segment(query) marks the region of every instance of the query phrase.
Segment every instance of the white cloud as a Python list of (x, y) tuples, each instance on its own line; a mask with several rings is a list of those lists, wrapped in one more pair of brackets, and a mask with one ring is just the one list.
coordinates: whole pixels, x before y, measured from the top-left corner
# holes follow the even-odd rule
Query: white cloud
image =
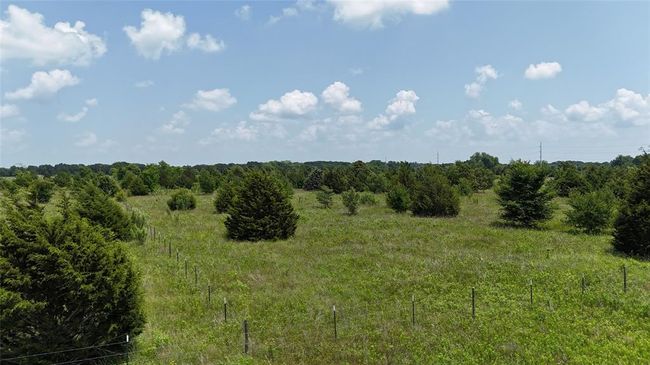
[(310, 92), (305, 92), (298, 90), (294, 90), (285, 94), (278, 100), (270, 99), (265, 103), (259, 105), (257, 111), (250, 113), (250, 119), (258, 121), (276, 121), (284, 119), (292, 119), (304, 116), (316, 108), (318, 102), (318, 98)]
[(361, 103), (356, 99), (349, 96), (349, 87), (345, 84), (339, 81), (336, 81), (325, 89), (322, 93), (322, 98), (325, 103), (331, 106), (340, 112), (345, 113), (357, 113), (362, 111)]
[(607, 101), (597, 105), (592, 105), (588, 102), (583, 100), (566, 108), (564, 112), (565, 117), (570, 120), (588, 122), (605, 121), (610, 122), (636, 125), (638, 126), (650, 124), (650, 94), (644, 96), (628, 89), (622, 88), (617, 90), (615, 97)]
[(316, 140), (319, 136), (327, 130), (327, 126), (320, 124), (312, 124), (301, 131), (301, 133), (296, 137), (300, 141), (307, 142), (311, 142)]
[(34, 13), (14, 5), (9, 5), (6, 11), (7, 16), (6, 20), (0, 20), (0, 54), (2, 59), (23, 59), (30, 60), (34, 65), (42, 66), (48, 64), (64, 64), (87, 65), (95, 58), (101, 57), (106, 51), (106, 46), (103, 40), (98, 36), (85, 31), (85, 22), (77, 21), (72, 25), (67, 22), (58, 22), (51, 28), (44, 24), (44, 17), (38, 13)]
[(449, 7), (449, 0), (384, 0), (362, 1), (336, 0), (328, 0), (334, 7), (334, 20), (357, 27), (362, 28), (378, 29), (384, 27), (385, 20), (400, 21), (403, 16), (408, 14), (421, 15), (430, 15), (444, 10)]
[(98, 100), (96, 98), (93, 98), (85, 100), (85, 104), (88, 106), (93, 107), (98, 105)]
[(4, 104), (0, 105), (0, 119), (6, 119), (14, 117), (20, 115), (20, 111), (18, 107), (16, 105), (10, 104)]
[(221, 40), (217, 40), (213, 37), (211, 35), (207, 35), (204, 37), (197, 33), (192, 33), (187, 40), (187, 44), (190, 49), (196, 49), (201, 50), (205, 52), (210, 53), (222, 51), (225, 47), (225, 43)]
[(217, 140), (232, 140), (251, 141), (256, 140), (259, 133), (259, 129), (256, 125), (251, 125), (246, 121), (241, 121), (235, 126), (230, 128), (226, 127), (220, 127), (213, 130), (210, 137), (200, 140), (199, 143), (204, 144), (209, 144)]
[(154, 81), (150, 80), (145, 80), (134, 83), (136, 84), (133, 85), (138, 88), (146, 88), (154, 85), (155, 84)]
[(185, 128), (189, 125), (190, 121), (189, 117), (187, 115), (184, 111), (179, 111), (174, 113), (171, 119), (161, 127), (161, 132), (168, 134), (182, 134), (185, 132)]
[(88, 111), (88, 107), (84, 106), (81, 111), (75, 114), (70, 115), (68, 114), (62, 113), (57, 116), (57, 119), (68, 122), (70, 122), (74, 123), (79, 121), (83, 119), (86, 115)]
[(465, 94), (469, 97), (474, 98), (478, 98), (483, 90), (486, 84), (489, 79), (497, 79), (499, 76), (496, 70), (493, 66), (489, 65), (483, 65), (475, 68), (476, 78), (474, 82), (465, 85)]
[(76, 146), (83, 147), (87, 147), (95, 145), (97, 143), (98, 139), (96, 134), (92, 132), (85, 132), (85, 133), (81, 135), (77, 141), (75, 143)]
[(528, 67), (525, 71), (525, 77), (532, 80), (553, 78), (562, 71), (562, 66), (557, 62), (543, 62), (535, 65), (531, 64)]
[(215, 89), (211, 90), (201, 90), (197, 91), (193, 100), (189, 103), (182, 105), (192, 109), (201, 109), (211, 111), (220, 111), (228, 108), (237, 103), (237, 99), (230, 94), (229, 89)]
[(518, 111), (522, 109), (523, 105), (518, 99), (513, 99), (515, 100), (510, 101), (508, 105), (510, 109), (516, 110)]
[(240, 19), (246, 21), (250, 20), (251, 14), (252, 9), (250, 5), (247, 4), (242, 6), (235, 11), (235, 15)]
[(171, 53), (178, 50), (182, 47), (183, 39), (186, 27), (183, 16), (177, 16), (171, 13), (163, 13), (149, 9), (144, 9), (141, 14), (142, 21), (140, 29), (130, 26), (125, 26), (123, 29), (139, 53), (146, 58), (158, 60), (163, 52)]
[(416, 113), (415, 105), (419, 98), (413, 90), (401, 90), (396, 95), (396, 97), (390, 100), (384, 114), (379, 115), (370, 121), (367, 125), (370, 129), (379, 130), (391, 127), (397, 127), (399, 126), (398, 122), (402, 116)]
[(595, 121), (600, 119), (604, 116), (607, 111), (605, 108), (591, 106), (588, 102), (583, 100), (576, 104), (571, 105), (565, 109), (565, 115), (571, 120), (580, 120), (584, 121), (589, 122)]
[(56, 94), (61, 88), (77, 85), (80, 81), (77, 77), (74, 76), (67, 70), (56, 69), (48, 72), (40, 71), (34, 73), (31, 78), (31, 83), (27, 87), (11, 92), (5, 93), (5, 97), (10, 100), (18, 100), (22, 99), (27, 100), (32, 99), (47, 98)]

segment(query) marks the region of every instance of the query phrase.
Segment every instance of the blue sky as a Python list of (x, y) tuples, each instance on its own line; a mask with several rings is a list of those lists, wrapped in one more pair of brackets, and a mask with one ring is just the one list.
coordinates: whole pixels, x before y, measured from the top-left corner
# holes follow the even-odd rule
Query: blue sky
[(458, 1), (286, 2), (165, 2), (3, 2), (0, 42), (1, 165), (110, 162), (121, 161), (184, 164), (280, 160), (385, 160), (434, 161), (438, 152), (442, 163), (466, 158), (475, 151), (485, 151), (507, 161), (513, 158), (538, 159), (538, 143), (543, 142), (545, 160), (610, 160), (618, 154), (638, 154), (638, 147), (650, 145), (650, 2), (462, 2)]

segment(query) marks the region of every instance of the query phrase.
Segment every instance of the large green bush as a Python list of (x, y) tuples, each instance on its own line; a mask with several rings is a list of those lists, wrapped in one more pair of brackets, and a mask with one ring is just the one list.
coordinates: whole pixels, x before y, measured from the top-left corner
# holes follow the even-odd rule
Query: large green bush
[(294, 234), (297, 226), (298, 216), (294, 211), (285, 187), (273, 174), (261, 171), (253, 171), (246, 174), (241, 184), (236, 191), (236, 196), (233, 200), (226, 219), (225, 224), (229, 238), (237, 240), (245, 240), (254, 241), (263, 240), (286, 239)]
[(614, 225), (614, 235), (613, 246), (619, 251), (631, 254), (646, 256), (650, 256), (650, 156), (645, 155), (642, 160), (641, 164), (631, 177), (629, 184), (629, 189), (624, 200)]
[(576, 228), (590, 234), (599, 234), (611, 225), (614, 209), (615, 197), (610, 191), (596, 191), (587, 193), (572, 192), (569, 197), (569, 204), (572, 209), (567, 212), (567, 222)]
[(95, 185), (89, 182), (84, 185), (78, 192), (76, 197), (78, 210), (80, 216), (99, 226), (103, 227), (108, 238), (116, 238), (125, 241), (132, 239), (132, 223), (129, 217), (118, 203), (113, 200)]
[(545, 186), (546, 172), (542, 167), (519, 161), (514, 161), (509, 165), (505, 174), (501, 179), (497, 188), (498, 200), (501, 206), (501, 218), (510, 224), (528, 227), (534, 227), (540, 222), (550, 219), (552, 215), (552, 208), (551, 204), (552, 196), (550, 192)]
[(231, 182), (224, 182), (216, 191), (216, 195), (214, 201), (214, 206), (217, 213), (226, 213), (231, 207), (236, 194), (235, 184)]
[(170, 210), (190, 210), (196, 208), (196, 199), (190, 190), (183, 188), (175, 191), (167, 202), (167, 204)]
[[(47, 364), (60, 363), (104, 356), (108, 353), (124, 352), (127, 348), (123, 345), (95, 346), (123, 341), (128, 333), (132, 337), (142, 332), (144, 324), (140, 279), (121, 243), (108, 241), (95, 228), (72, 212), (62, 212), (67, 218), (51, 218), (47, 221), (40, 210), (5, 205), (0, 225), (0, 312), (2, 354), (3, 359), (42, 353), (48, 354), (7, 362), (18, 364)], [(72, 348), (80, 349), (73, 351), (64, 351)]]
[(397, 213), (401, 213), (405, 212), (409, 209), (411, 202), (409, 194), (405, 187), (400, 184), (398, 184), (387, 193), (386, 198), (387, 205)]
[(412, 196), (411, 209), (412, 213), (417, 216), (455, 216), (459, 213), (460, 207), (460, 200), (458, 194), (444, 175), (432, 167), (428, 167), (420, 170), (411, 195)]

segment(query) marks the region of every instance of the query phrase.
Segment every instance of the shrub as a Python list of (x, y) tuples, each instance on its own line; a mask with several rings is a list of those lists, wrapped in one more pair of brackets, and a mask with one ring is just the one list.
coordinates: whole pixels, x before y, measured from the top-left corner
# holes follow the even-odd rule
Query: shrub
[(18, 170), (16, 173), (16, 178), (15, 176), (14, 182), (19, 186), (23, 187), (27, 187), (34, 181), (38, 178), (35, 174), (30, 171), (26, 170)]
[[(40, 353), (48, 353), (41, 356), (20, 360), (15, 363), (44, 364), (77, 362), (81, 359), (105, 356), (107, 352), (123, 352), (127, 350), (125, 344), (120, 344), (96, 348), (97, 344), (115, 343), (126, 334), (134, 336), (142, 332), (144, 324), (140, 278), (134, 269), (128, 254), (119, 243), (108, 241), (92, 226), (69, 211), (63, 214), (69, 218), (45, 218), (39, 210), (13, 206), (4, 210), (5, 216), (0, 222), (0, 320), (1, 326), (0, 337), (3, 358)], [(79, 348), (73, 352), (65, 351), (71, 348)]]
[(471, 181), (466, 178), (460, 178), (457, 186), (459, 193), (463, 196), (469, 196), (473, 194), (474, 192), (474, 188)]
[(97, 182), (97, 186), (106, 194), (112, 197), (121, 189), (113, 177), (106, 175), (98, 175)]
[(190, 210), (196, 208), (196, 199), (190, 190), (183, 188), (175, 191), (167, 202), (167, 204), (170, 210)]
[(41, 203), (47, 203), (51, 198), (54, 192), (54, 184), (48, 180), (42, 179), (36, 179), (30, 184), (29, 189), (30, 200), (34, 202)]
[(270, 173), (258, 171), (253, 171), (246, 174), (241, 184), (236, 191), (236, 197), (228, 211), (229, 215), (226, 219), (225, 224), (229, 238), (237, 240), (246, 240), (253, 241), (264, 240), (285, 239), (294, 235), (297, 225), (298, 216), (294, 211), (286, 191), (278, 180)]
[(132, 224), (130, 219), (121, 207), (95, 185), (91, 183), (87, 183), (77, 192), (77, 209), (80, 216), (87, 219), (91, 222), (104, 228), (108, 232), (104, 232), (108, 239), (116, 238), (122, 240), (127, 241), (132, 238)]
[(350, 215), (354, 215), (357, 214), (358, 207), (360, 199), (360, 194), (353, 189), (353, 188), (344, 192), (341, 194), (343, 205), (347, 208)]
[(322, 184), (323, 176), (323, 171), (320, 169), (316, 168), (310, 172), (303, 186), (304, 191), (305, 190), (316, 190), (320, 188)]
[(646, 155), (642, 158), (641, 164), (632, 175), (629, 184), (629, 189), (624, 201), (614, 224), (614, 237), (613, 244), (615, 249), (626, 253), (645, 256), (650, 256), (650, 156)]
[(216, 185), (216, 178), (207, 170), (203, 170), (199, 173), (198, 178), (199, 186), (202, 193), (209, 194), (213, 193), (215, 189)]
[(597, 234), (609, 227), (612, 221), (614, 197), (612, 193), (608, 191), (596, 191), (583, 194), (576, 192), (571, 193), (569, 197), (569, 204), (572, 209), (567, 212), (567, 222), (576, 228), (590, 234)]
[(332, 168), (326, 170), (323, 175), (323, 179), (322, 184), (326, 185), (332, 189), (335, 193), (339, 194), (348, 189), (349, 184), (344, 172), (341, 168)]
[(409, 208), (411, 203), (409, 194), (405, 187), (399, 184), (389, 191), (386, 196), (386, 201), (388, 206), (396, 212), (401, 213), (406, 212)]
[(147, 218), (144, 212), (138, 209), (133, 208), (130, 213), (130, 219), (132, 223), (132, 236), (134, 240), (141, 244), (142, 244), (146, 241), (147, 233), (145, 226)]
[(377, 205), (378, 202), (376, 197), (375, 194), (368, 192), (363, 192), (362, 194), (361, 192), (359, 199), (359, 203), (362, 205), (366, 205), (370, 206)]
[(214, 203), (215, 209), (217, 213), (225, 213), (231, 208), (233, 201), (235, 197), (235, 188), (233, 183), (225, 182), (217, 189)]
[(571, 192), (586, 192), (588, 185), (584, 177), (573, 164), (567, 162), (563, 162), (556, 171), (554, 179), (552, 181), (552, 185), (559, 196), (565, 197), (569, 196)]
[(324, 208), (329, 208), (332, 206), (333, 198), (334, 193), (333, 192), (330, 188), (326, 186), (322, 186), (320, 190), (316, 193), (316, 197), (318, 201), (323, 207)]
[(418, 180), (416, 181), (412, 196), (411, 210), (414, 215), (419, 216), (455, 216), (459, 213), (460, 205), (460, 200), (458, 194), (449, 183), (446, 177), (432, 168), (426, 168), (420, 172)]
[(552, 196), (550, 192), (544, 185), (546, 174), (543, 168), (520, 161), (516, 161), (511, 163), (501, 180), (497, 189), (498, 199), (501, 206), (501, 218), (511, 224), (529, 227), (535, 226), (540, 222), (550, 219), (552, 215), (552, 211), (551, 202)]
[(130, 171), (127, 172), (122, 181), (123, 188), (127, 189), (131, 195), (137, 196), (141, 196), (149, 194), (149, 189), (140, 176), (137, 175)]

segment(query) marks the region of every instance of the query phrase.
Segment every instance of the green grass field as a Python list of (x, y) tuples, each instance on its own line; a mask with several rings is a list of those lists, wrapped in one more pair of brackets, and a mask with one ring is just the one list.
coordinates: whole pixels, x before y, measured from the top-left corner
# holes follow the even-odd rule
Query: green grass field
[[(345, 364), (514, 363), (633, 364), (650, 363), (650, 262), (620, 257), (610, 251), (610, 236), (575, 235), (563, 222), (562, 201), (554, 219), (539, 230), (507, 228), (498, 224), (498, 206), (493, 193), (487, 192), (463, 200), (460, 216), (448, 219), (419, 218), (393, 213), (380, 198), (380, 205), (361, 208), (358, 216), (347, 216), (338, 196), (332, 209), (319, 208), (313, 193), (297, 191), (292, 200), (300, 218), (296, 235), (291, 240), (272, 242), (231, 242), (225, 237), (224, 216), (213, 213), (212, 196), (199, 196), (195, 211), (168, 214), (166, 207), (168, 192), (150, 196), (129, 198), (129, 204), (146, 212), (162, 241), (149, 239), (145, 245), (128, 244), (143, 280), (147, 321), (145, 332), (137, 338), (132, 364)], [(250, 329), (250, 351), (244, 356), (242, 322), (247, 318)], [(472, 319), (471, 288), (476, 289), (476, 318)], [(627, 268), (627, 292), (623, 291), (622, 265)], [(335, 340), (332, 306), (337, 308), (337, 336)], [(223, 298), (228, 300), (228, 320), (224, 321)], [(412, 295), (415, 299), (415, 326), (412, 322)], [(533, 282), (533, 305), (530, 304), (529, 283)], [(581, 281), (584, 275), (587, 289), (582, 294)], [(193, 268), (197, 268), (198, 282), (196, 286)], [(211, 289), (211, 303), (208, 303), (208, 285)], [(188, 273), (185, 277), (184, 264), (187, 259)], [(168, 243), (173, 249), (169, 258)]]

